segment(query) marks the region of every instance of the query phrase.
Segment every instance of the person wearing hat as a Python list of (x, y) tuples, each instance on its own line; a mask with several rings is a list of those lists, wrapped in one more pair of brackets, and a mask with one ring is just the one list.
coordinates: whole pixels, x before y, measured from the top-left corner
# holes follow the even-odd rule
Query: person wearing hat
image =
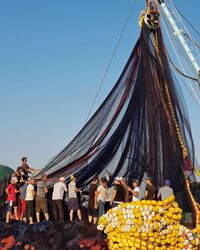
[(79, 220), (82, 220), (82, 218), (79, 204), (77, 194), (78, 192), (82, 193), (82, 191), (76, 187), (76, 177), (72, 175), (71, 177), (70, 175), (70, 180), (71, 180), (68, 187), (69, 191), (69, 195), (68, 208), (70, 212), (70, 221), (73, 221), (73, 217), (74, 211), (77, 211), (77, 215)]
[(144, 199), (147, 200), (153, 200), (155, 197), (155, 191), (156, 191), (154, 186), (152, 182), (152, 178), (150, 177), (146, 177), (145, 182), (146, 180), (146, 186)]
[(121, 181), (120, 177), (115, 177), (114, 180), (114, 189), (112, 195), (111, 201), (110, 202), (110, 206), (114, 207), (113, 208), (118, 206), (120, 204), (124, 202), (125, 202), (126, 198), (126, 191), (124, 187), (123, 186), (120, 181)]
[(140, 187), (139, 189), (138, 182), (139, 184), (138, 180), (133, 180), (132, 184), (133, 188), (133, 189), (129, 187), (129, 189), (128, 189), (132, 194), (132, 201), (138, 201), (139, 199)]
[(64, 215), (63, 204), (63, 200), (64, 192), (67, 192), (67, 188), (65, 182), (65, 177), (60, 177), (59, 180), (59, 182), (55, 183), (53, 187), (52, 199), (52, 203), (53, 209), (54, 218), (57, 222), (58, 218), (58, 214), (59, 216), (59, 221), (62, 222), (64, 221)]
[(16, 177), (12, 177), (10, 183), (6, 189), (7, 197), (7, 208), (6, 219), (6, 223), (8, 224), (10, 220), (10, 216), (12, 215), (13, 206), (13, 202), (14, 203), (16, 199), (15, 186), (17, 182), (17, 178)]
[(168, 198), (173, 195), (173, 190), (170, 186), (171, 183), (170, 180), (165, 180), (164, 185), (164, 186), (159, 189), (157, 196), (158, 200), (160, 199), (163, 200)]

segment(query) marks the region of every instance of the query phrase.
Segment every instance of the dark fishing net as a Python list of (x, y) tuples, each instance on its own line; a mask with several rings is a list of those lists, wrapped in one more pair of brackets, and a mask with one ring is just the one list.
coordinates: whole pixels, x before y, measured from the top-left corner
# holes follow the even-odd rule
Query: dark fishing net
[[(143, 24), (140, 36), (132, 52), (124, 69), (117, 82), (105, 100), (83, 128), (67, 147), (50, 160), (40, 173), (46, 173), (50, 179), (50, 187), (54, 182), (55, 178), (62, 176), (68, 177), (71, 174), (76, 174), (78, 185), (84, 187), (89, 183), (94, 175), (105, 176), (106, 171), (111, 172), (113, 176), (123, 176), (130, 180), (137, 178), (142, 179), (145, 174), (151, 176), (155, 186), (161, 186), (165, 179), (171, 179), (173, 190), (177, 193), (183, 190), (185, 185), (185, 181), (182, 169), (183, 163), (183, 146), (180, 140), (181, 137), (191, 160), (194, 161), (194, 147), (189, 123), (185, 106), (178, 83), (173, 79), (168, 62), (160, 28), (155, 31), (151, 32), (147, 26)], [(180, 132), (177, 132), (177, 128), (180, 128)]]
[(0, 221), (5, 215), (6, 202), (7, 196), (6, 191), (5, 191), (10, 181), (11, 176), (14, 172), (15, 171), (6, 166), (0, 165)]

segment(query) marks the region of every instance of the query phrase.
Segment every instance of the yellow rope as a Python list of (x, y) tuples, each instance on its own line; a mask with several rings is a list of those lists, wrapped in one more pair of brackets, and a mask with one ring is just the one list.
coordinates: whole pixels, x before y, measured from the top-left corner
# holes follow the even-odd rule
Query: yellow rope
[(198, 176), (200, 176), (200, 172), (194, 165), (193, 168), (195, 172)]
[[(183, 154), (184, 158), (187, 154), (187, 150), (184, 145), (183, 139), (182, 138), (180, 129), (178, 124), (176, 118), (170, 95), (168, 87), (166, 82), (164, 79), (164, 86), (168, 104), (171, 115), (170, 119), (172, 119), (173, 123), (174, 123), (177, 135), (182, 149)], [(200, 224), (199, 217), (199, 210), (195, 200), (190, 189), (190, 185), (188, 180), (185, 175), (186, 187), (187, 191), (189, 195), (195, 211), (196, 221), (196, 226), (199, 222)], [(157, 55), (161, 68), (163, 69), (162, 61), (159, 54), (158, 42), (153, 32), (153, 39), (155, 51)], [(194, 167), (195, 172), (200, 176), (200, 172), (195, 168)], [(166, 109), (166, 105), (165, 104), (164, 109)], [(168, 115), (167, 116), (168, 118)], [(169, 121), (168, 122), (169, 124)]]

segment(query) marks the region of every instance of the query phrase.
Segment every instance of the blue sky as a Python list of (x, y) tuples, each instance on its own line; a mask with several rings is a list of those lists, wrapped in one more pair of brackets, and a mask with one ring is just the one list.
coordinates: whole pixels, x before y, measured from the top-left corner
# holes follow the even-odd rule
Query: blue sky
[[(31, 1), (19, 0), (17, 1), (0, 1), (0, 112), (1, 116), (0, 125), (0, 163), (10, 166), (15, 169), (20, 163), (21, 156), (28, 156), (29, 164), (34, 167), (41, 168), (57, 153), (70, 142), (83, 126), (105, 71), (133, 2), (134, 1), (111, 0), (107, 1), (77, 0), (70, 1), (66, 0), (55, 1), (51, 0), (37, 0)], [(137, 0), (136, 4), (114, 59), (94, 107), (93, 112), (106, 96), (116, 81), (139, 35), (138, 19), (140, 12), (145, 7), (145, 1)], [(199, 128), (200, 120), (200, 110), (190, 97), (186, 98), (196, 149), (196, 155), (200, 162), (200, 132)], [(199, 16), (200, 2), (196, 0), (192, 4), (188, 1), (173, 1), (177, 6), (198, 29), (199, 23)]]

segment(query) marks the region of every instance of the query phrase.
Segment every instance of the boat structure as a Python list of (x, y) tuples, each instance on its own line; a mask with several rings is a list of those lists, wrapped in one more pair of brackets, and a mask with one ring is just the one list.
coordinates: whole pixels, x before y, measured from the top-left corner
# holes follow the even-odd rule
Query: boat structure
[[(166, 179), (170, 180), (175, 195), (163, 201), (149, 201), (143, 200), (135, 202), (124, 203), (110, 210), (99, 219), (98, 229), (104, 231), (107, 235), (109, 249), (198, 249), (200, 236), (200, 208), (195, 185), (200, 174), (200, 169), (195, 157), (195, 149), (190, 124), (179, 83), (175, 75), (180, 73), (192, 86), (192, 92), (197, 102), (199, 101), (200, 85), (199, 49), (198, 45), (191, 37), (184, 25), (178, 12), (171, 0), (165, 1), (160, 0), (156, 1), (146, 1), (146, 7), (139, 16), (140, 35), (120, 76), (108, 95), (99, 107), (72, 141), (60, 152), (53, 157), (40, 172), (38, 176), (42, 174), (48, 174), (48, 184), (50, 189), (60, 176), (77, 175), (77, 185), (83, 189), (87, 187), (95, 175), (102, 177), (107, 176), (111, 184), (115, 176), (123, 176), (128, 183), (137, 178), (141, 184), (146, 176), (150, 176), (157, 187), (162, 186)], [(179, 56), (184, 56), (190, 70), (193, 74), (189, 75), (184, 66), (180, 69), (175, 65), (166, 48), (162, 32), (166, 26), (173, 46), (177, 41), (183, 53), (177, 52), (180, 62), (185, 63)], [(193, 218), (192, 228), (188, 228), (181, 223), (184, 212), (190, 213)], [(188, 177), (184, 168), (186, 159), (190, 160), (192, 168)]]

